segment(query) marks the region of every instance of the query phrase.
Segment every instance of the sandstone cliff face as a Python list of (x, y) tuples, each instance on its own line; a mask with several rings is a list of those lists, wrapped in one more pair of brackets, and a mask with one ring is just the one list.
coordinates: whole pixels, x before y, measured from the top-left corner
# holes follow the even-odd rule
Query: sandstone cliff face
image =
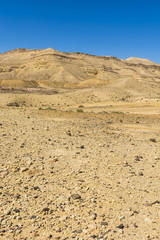
[(32, 50), (19, 48), (2, 54), (0, 54), (0, 88), (39, 88), (37, 87), (46, 88), (53, 88), (57, 87), (68, 88), (84, 88), (94, 86), (93, 87), (111, 84), (121, 84), (125, 81), (138, 81), (155, 82), (160, 81), (160, 65), (152, 62), (146, 59), (132, 58), (124, 60), (114, 57), (106, 57), (77, 53), (65, 53), (54, 50), (50, 48), (43, 50)]

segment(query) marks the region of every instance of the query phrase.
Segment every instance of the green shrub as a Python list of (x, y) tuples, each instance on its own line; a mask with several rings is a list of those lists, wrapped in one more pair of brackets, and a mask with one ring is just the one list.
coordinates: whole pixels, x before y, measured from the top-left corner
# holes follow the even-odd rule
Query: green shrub
[(83, 109), (77, 109), (77, 112), (84, 112)]

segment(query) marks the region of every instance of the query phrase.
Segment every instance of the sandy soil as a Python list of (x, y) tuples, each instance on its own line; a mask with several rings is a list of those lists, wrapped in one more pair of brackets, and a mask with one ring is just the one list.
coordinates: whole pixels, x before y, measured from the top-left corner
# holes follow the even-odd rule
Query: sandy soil
[(94, 89), (88, 90), (83, 90), (64, 90), (52, 95), (33, 93), (7, 93), (1, 92), (0, 97), (0, 200), (0, 239), (14, 240), (25, 239), (38, 239), (42, 240), (49, 239), (72, 239), (87, 240), (91, 239), (124, 240), (147, 240), (160, 239), (160, 189), (159, 185), (160, 179), (159, 175), (160, 167), (160, 115), (159, 99), (141, 99), (137, 96), (136, 100), (122, 101), (107, 100), (107, 96), (102, 94), (103, 90)]

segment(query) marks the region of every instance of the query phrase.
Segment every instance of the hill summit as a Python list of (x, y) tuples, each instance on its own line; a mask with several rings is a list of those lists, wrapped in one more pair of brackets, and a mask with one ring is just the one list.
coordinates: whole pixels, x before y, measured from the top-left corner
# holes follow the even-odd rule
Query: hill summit
[(111, 56), (98, 56), (76, 52), (70, 53), (60, 52), (50, 48), (46, 49), (34, 50), (19, 48), (0, 54), (0, 88), (13, 88), (17, 89), (30, 88), (82, 88), (106, 86), (111, 84), (117, 86), (124, 85), (124, 82), (130, 84), (136, 81), (141, 82), (160, 82), (160, 64), (155, 63), (146, 59), (136, 58), (131, 57), (131, 58), (124, 60)]

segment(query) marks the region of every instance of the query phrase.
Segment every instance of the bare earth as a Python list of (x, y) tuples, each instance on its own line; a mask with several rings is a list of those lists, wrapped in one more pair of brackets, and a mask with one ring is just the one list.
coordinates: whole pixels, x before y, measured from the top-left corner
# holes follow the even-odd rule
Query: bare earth
[[(55, 239), (63, 240), (67, 239), (86, 240), (92, 239), (111, 240), (147, 240), (160, 239), (160, 134), (160, 99), (159, 78), (157, 73), (157, 77), (145, 77), (139, 81), (139, 76), (126, 77), (102, 84), (94, 84), (95, 80), (85, 83), (81, 81), (73, 86), (65, 87), (63, 81), (63, 86), (55, 87), (54, 79), (50, 80), (50, 86), (46, 85), (41, 88), (35, 82), (31, 88), (26, 87), (21, 83), (15, 81), (10, 87), (11, 78), (1, 82), (0, 97), (0, 239), (14, 240), (25, 239), (36, 239), (40, 240)], [(128, 62), (139, 64), (142, 60), (131, 58)], [(143, 60), (144, 66), (153, 65), (149, 60)], [(6, 79), (10, 76), (6, 73)]]

